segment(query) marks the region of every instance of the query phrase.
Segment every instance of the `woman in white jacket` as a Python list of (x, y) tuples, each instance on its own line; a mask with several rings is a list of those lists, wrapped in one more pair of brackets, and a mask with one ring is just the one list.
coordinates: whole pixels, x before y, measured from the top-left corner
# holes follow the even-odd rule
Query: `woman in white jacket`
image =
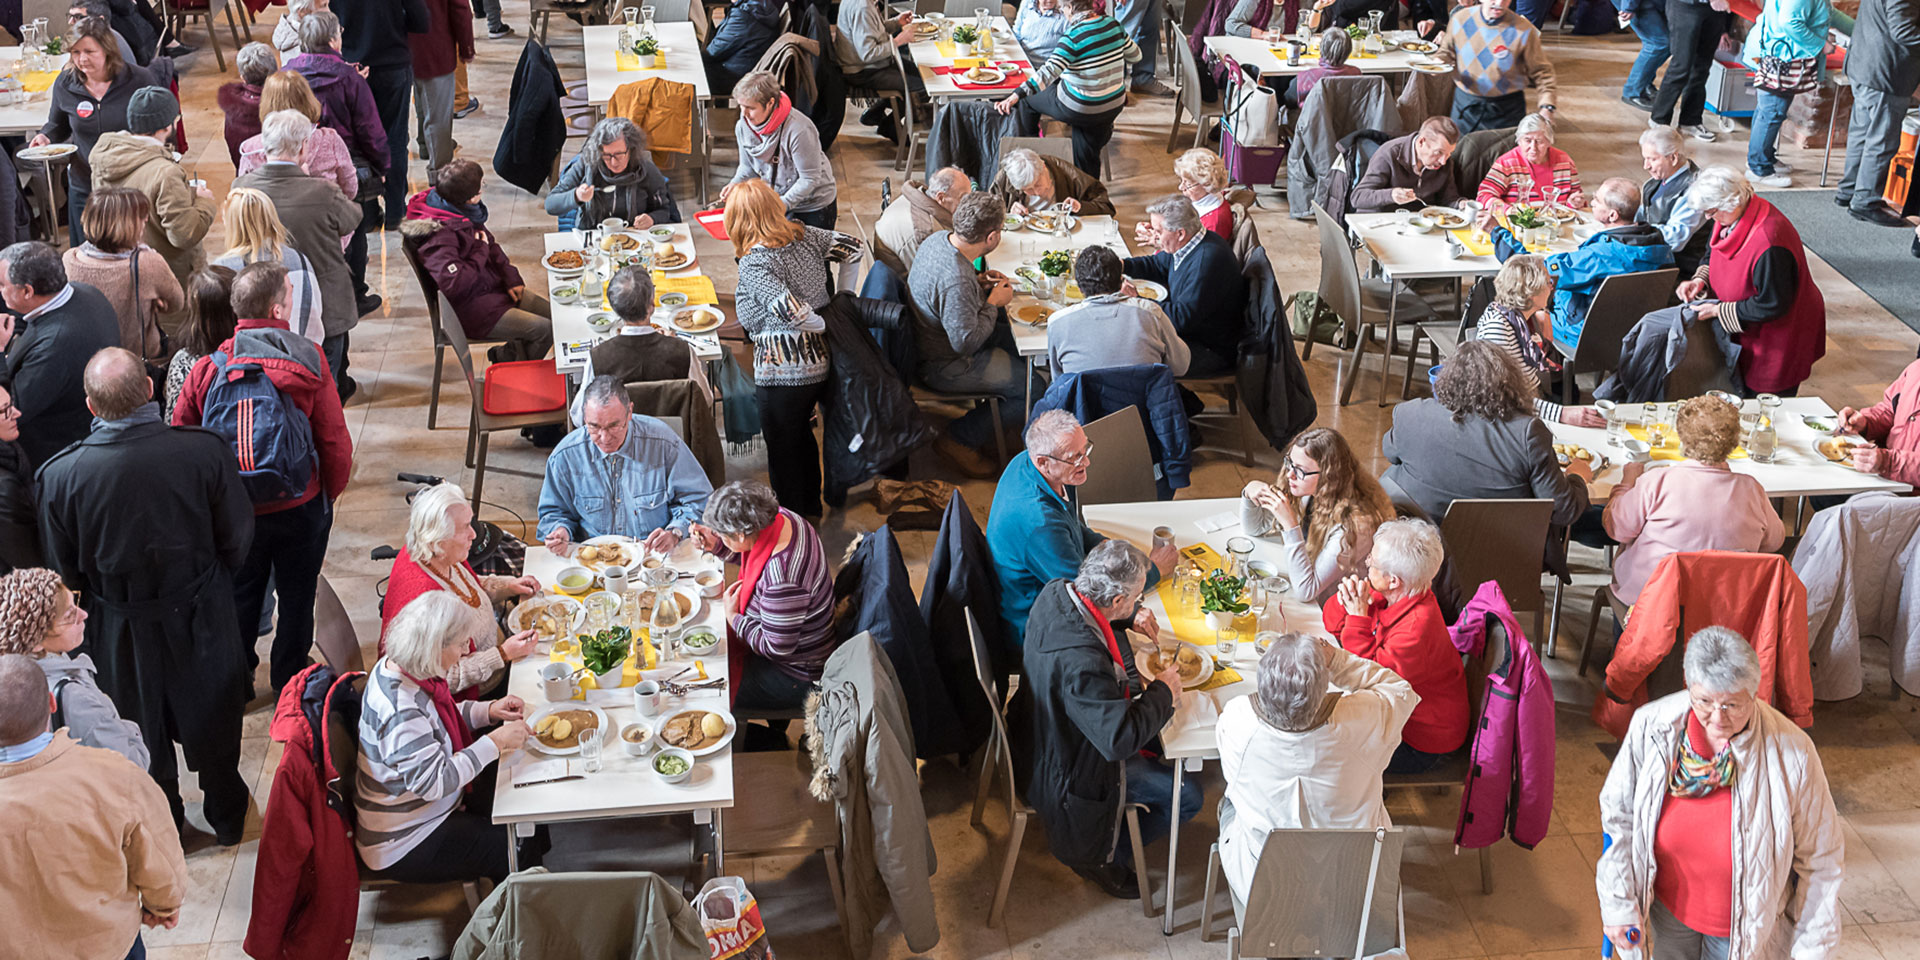
[(1401, 730), (1420, 699), (1409, 683), (1392, 671), (1317, 637), (1294, 633), (1278, 636), (1258, 662), (1255, 692), (1228, 703), (1215, 728), (1227, 787), (1220, 808), (1221, 867), (1237, 897), (1246, 899), (1267, 834), (1274, 829), (1372, 828), (1392, 825), (1382, 797), (1382, 773), (1399, 744)]
[(1605, 933), (1618, 949), (1645, 944), (1654, 960), (1822, 960), (1839, 944), (1838, 896), (1843, 866), (1842, 832), (1820, 760), (1811, 739), (1776, 709), (1756, 698), (1761, 670), (1754, 650), (1737, 632), (1711, 626), (1692, 635), (1685, 650), (1686, 690), (1652, 701), (1637, 712), (1600, 795), (1603, 827), (1612, 843), (1597, 865), (1597, 887)]

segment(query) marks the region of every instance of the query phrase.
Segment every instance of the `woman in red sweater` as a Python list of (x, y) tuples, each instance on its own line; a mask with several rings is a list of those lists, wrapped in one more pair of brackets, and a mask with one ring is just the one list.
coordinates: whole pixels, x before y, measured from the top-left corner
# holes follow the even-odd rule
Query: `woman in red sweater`
[(453, 483), (441, 483), (419, 492), (412, 501), (406, 544), (393, 563), (382, 608), (382, 638), (379, 652), (385, 656), (385, 634), (394, 617), (414, 598), (431, 591), (448, 590), (462, 601), (467, 612), (468, 652), (447, 674), (448, 687), (462, 699), (478, 698), (505, 678), (505, 665), (531, 653), (538, 635), (531, 629), (506, 637), (494, 613), (495, 605), (534, 593), (541, 587), (535, 577), (478, 576), (466, 559), (474, 537), (473, 512), (462, 489)]
[(1421, 773), (1465, 744), (1469, 723), (1463, 663), (1430, 588), (1442, 562), (1443, 550), (1438, 530), (1425, 520), (1403, 519), (1383, 523), (1375, 530), (1366, 577), (1348, 576), (1322, 610), (1325, 625), (1347, 651), (1385, 666), (1410, 683), (1420, 700), (1402, 732), (1402, 742), (1386, 769), (1391, 773)]

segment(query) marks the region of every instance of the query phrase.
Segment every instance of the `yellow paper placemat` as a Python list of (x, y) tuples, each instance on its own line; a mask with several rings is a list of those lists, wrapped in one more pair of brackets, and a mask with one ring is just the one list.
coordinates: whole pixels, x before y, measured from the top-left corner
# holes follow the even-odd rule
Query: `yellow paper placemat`
[(718, 305), (717, 293), (712, 279), (704, 275), (677, 277), (670, 277), (659, 271), (654, 271), (653, 275), (657, 294), (671, 292), (684, 293), (692, 304)]
[[(1197, 645), (1210, 655), (1216, 640), (1214, 630), (1207, 623), (1204, 614), (1189, 616), (1180, 609), (1173, 580), (1164, 578), (1156, 588), (1166, 614), (1164, 623), (1177, 639)], [(1257, 627), (1257, 618), (1250, 612), (1236, 617), (1232, 623), (1232, 631), (1236, 639), (1247, 641), (1252, 640)]]
[(1215, 670), (1206, 682), (1194, 689), (1202, 691), (1208, 691), (1240, 682), (1243, 678), (1234, 668), (1221, 666), (1216, 659)]
[(663, 69), (665, 65), (665, 53), (656, 53), (653, 67), (642, 67), (637, 56), (629, 51), (616, 50), (616, 70), (622, 72)]
[[(1687, 459), (1682, 453), (1676, 434), (1669, 429), (1666, 433), (1666, 443), (1651, 450), (1651, 460), (1671, 460), (1675, 461)], [(1651, 444), (1648, 431), (1638, 423), (1628, 423), (1627, 428), (1629, 435), (1635, 439)], [(1737, 446), (1729, 455), (1729, 459), (1746, 459), (1749, 455), (1743, 446)]]
[(1474, 230), (1470, 227), (1449, 231), (1454, 238), (1473, 255), (1480, 256), (1491, 256), (1494, 251), (1491, 239), (1476, 241), (1474, 237)]
[(37, 93), (47, 90), (51, 85), (57, 76), (57, 72), (49, 71), (32, 71), (21, 73), (18, 78), (24, 89), (31, 93)]
[[(1179, 549), (1178, 555), (1183, 559), (1197, 563), (1203, 571), (1209, 573), (1215, 569), (1224, 570), (1227, 566), (1227, 561), (1209, 545), (1201, 541)], [(1167, 584), (1163, 580), (1162, 587)]]
[[(631, 687), (639, 682), (642, 670), (653, 669), (658, 665), (658, 653), (650, 641), (647, 630), (636, 631), (634, 646), (624, 664), (621, 687)], [(549, 662), (565, 663), (577, 668), (584, 665), (575, 639), (575, 644), (564, 652), (557, 643), (549, 654)], [(583, 700), (585, 691), (599, 689), (596, 678), (590, 672), (581, 674), (579, 680), (582, 693), (573, 699)]]

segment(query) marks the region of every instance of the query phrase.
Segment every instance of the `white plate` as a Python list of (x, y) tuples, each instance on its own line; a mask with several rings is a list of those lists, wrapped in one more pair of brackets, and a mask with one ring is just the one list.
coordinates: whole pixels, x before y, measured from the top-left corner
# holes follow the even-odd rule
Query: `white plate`
[(1204, 685), (1211, 677), (1214, 670), (1213, 655), (1208, 651), (1196, 644), (1184, 641), (1180, 641), (1182, 646), (1192, 648), (1199, 657), (1202, 664), (1202, 671), (1197, 679), (1189, 682), (1183, 676), (1182, 681), (1183, 688), (1190, 689)]
[(1005, 81), (1005, 74), (1002, 70), (985, 66), (978, 68), (987, 76), (977, 79), (967, 75), (972, 71), (964, 72), (958, 75), (959, 79), (969, 85), (990, 86), (999, 84)]
[(65, 156), (75, 153), (78, 149), (76, 145), (68, 143), (42, 145), (41, 147), (31, 147), (20, 150), (16, 155), (18, 159), (35, 160), (46, 160)]
[(579, 631), (584, 621), (585, 612), (579, 601), (573, 598), (556, 594), (539, 594), (516, 605), (508, 615), (508, 626), (510, 631), (517, 633), (532, 628), (526, 621), (535, 604), (531, 601), (539, 600), (544, 605), (555, 604), (571, 610), (571, 615), (561, 635), (563, 637), (573, 636)]
[(684, 706), (670, 711), (663, 710), (661, 716), (655, 719), (655, 738), (662, 747), (671, 746), (660, 735), (668, 721), (681, 714), (690, 710), (700, 710), (721, 716), (727, 727), (725, 734), (716, 741), (705, 744), (698, 749), (688, 751), (696, 758), (709, 756), (727, 747), (734, 737), (738, 726), (736, 719), (726, 710), (696, 706)]
[(1135, 279), (1132, 281), (1138, 294), (1143, 298), (1157, 302), (1165, 302), (1167, 295), (1167, 291), (1165, 287), (1155, 282)]
[[(677, 311), (670, 321), (671, 326), (682, 332), (697, 334), (714, 333), (725, 320), (724, 314), (715, 307), (708, 305), (691, 305)], [(705, 325), (703, 321), (696, 321), (697, 317), (712, 317), (712, 325)]]
[[(637, 569), (644, 558), (645, 552), (638, 540), (617, 535), (604, 535), (585, 540), (583, 544), (596, 546), (617, 544), (628, 548), (626, 552), (631, 561), (627, 565), (631, 569)], [(604, 560), (580, 561), (577, 549), (572, 559), (576, 563), (598, 572), (611, 565), (617, 565)]]
[[(531, 727), (545, 716), (562, 711), (585, 710), (595, 715), (598, 721), (597, 734), (604, 740), (610, 731), (609, 722), (605, 712), (597, 707), (574, 701), (549, 703), (525, 718)], [(551, 747), (541, 742), (536, 734), (528, 737), (526, 743), (530, 749), (552, 756), (570, 756), (577, 755), (579, 750), (578, 746), (563, 748)]]

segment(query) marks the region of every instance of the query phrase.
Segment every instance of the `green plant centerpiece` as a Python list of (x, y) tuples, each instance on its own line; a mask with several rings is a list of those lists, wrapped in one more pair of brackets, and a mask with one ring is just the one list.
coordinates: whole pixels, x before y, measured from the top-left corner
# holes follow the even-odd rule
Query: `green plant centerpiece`
[(657, 37), (650, 35), (642, 35), (635, 40), (632, 45), (632, 51), (635, 55), (643, 57), (655, 56), (659, 50), (659, 43)]
[(1202, 611), (1208, 613), (1228, 613), (1237, 615), (1245, 613), (1251, 608), (1245, 599), (1246, 580), (1217, 569), (1201, 580)]
[(1049, 277), (1057, 277), (1065, 275), (1071, 267), (1072, 253), (1062, 250), (1053, 250), (1043, 254), (1039, 260), (1038, 267), (1043, 274)]
[(1350, 38), (1355, 41), (1359, 40), (1367, 34), (1367, 28), (1361, 23), (1356, 22), (1348, 25), (1344, 28)]
[(953, 28), (951, 38), (957, 44), (973, 44), (980, 38), (977, 28), (971, 24), (959, 24)]
[(54, 36), (48, 40), (43, 51), (48, 55), (55, 56), (61, 55), (64, 51), (64, 46), (65, 38), (58, 36)]
[(1514, 227), (1526, 229), (1536, 229), (1547, 226), (1549, 222), (1540, 210), (1530, 205), (1516, 205), (1508, 210), (1508, 221)]
[(598, 677), (621, 668), (632, 648), (632, 634), (628, 627), (615, 626), (591, 635), (579, 635), (583, 666)]

